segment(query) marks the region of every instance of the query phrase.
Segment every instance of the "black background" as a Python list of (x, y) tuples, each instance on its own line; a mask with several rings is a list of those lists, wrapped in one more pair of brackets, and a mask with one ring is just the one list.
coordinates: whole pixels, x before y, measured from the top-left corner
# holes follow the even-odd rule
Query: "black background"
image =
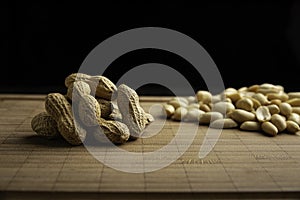
[[(191, 37), (203, 46), (215, 62), (223, 78), (225, 87), (233, 87), (237, 88), (266, 82), (283, 85), (287, 91), (300, 91), (300, 76), (299, 72), (300, 62), (300, 3), (296, 1), (198, 1), (143, 1), (126, 0), (122, 1), (24, 1), (11, 2), (0, 6), (1, 34), (1, 63), (0, 93), (47, 93), (55, 91), (65, 92), (64, 79), (68, 74), (78, 71), (81, 64), (90, 51), (101, 42), (110, 36), (129, 29), (150, 26), (163, 27), (179, 31)], [(114, 61), (104, 75), (116, 82), (121, 75), (131, 68), (143, 63), (156, 62), (166, 64), (176, 69), (189, 79), (195, 90), (207, 88), (200, 76), (194, 73), (192, 66), (179, 56), (163, 51), (146, 49), (129, 53)], [(145, 95), (169, 95), (168, 91), (160, 87), (142, 87), (138, 93)]]

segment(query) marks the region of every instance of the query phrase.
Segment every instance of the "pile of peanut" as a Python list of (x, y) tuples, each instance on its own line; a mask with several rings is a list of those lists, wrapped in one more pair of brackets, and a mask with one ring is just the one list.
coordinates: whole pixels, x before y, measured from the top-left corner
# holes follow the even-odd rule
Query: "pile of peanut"
[(199, 122), (200, 125), (208, 125), (212, 128), (222, 128), (226, 129), (231, 128), (238, 128), (245, 131), (258, 131), (270, 136), (275, 136), (279, 133), (283, 132), (295, 134), (300, 130), (300, 92), (292, 92), (286, 93), (281, 85), (274, 85), (269, 83), (265, 83), (260, 85), (253, 85), (249, 87), (243, 87), (239, 89), (228, 88), (219, 94), (213, 96), (210, 92), (203, 90), (198, 91), (195, 96), (185, 97), (175, 97), (163, 105), (165, 114), (171, 119), (176, 121)]
[(120, 144), (124, 143), (130, 139), (135, 139), (140, 137), (146, 126), (154, 120), (152, 115), (144, 111), (139, 102), (139, 97), (135, 91), (123, 83), (117, 88), (115, 84), (107, 78), (103, 76), (92, 76), (81, 73), (74, 73), (65, 78), (65, 84), (67, 91), (65, 95), (58, 93), (49, 93), (45, 99), (45, 111), (34, 116), (31, 122), (32, 129), (39, 135), (48, 138), (55, 138), (62, 137), (72, 145), (81, 145), (89, 133), (96, 140), (103, 142), (107, 139), (116, 144)]

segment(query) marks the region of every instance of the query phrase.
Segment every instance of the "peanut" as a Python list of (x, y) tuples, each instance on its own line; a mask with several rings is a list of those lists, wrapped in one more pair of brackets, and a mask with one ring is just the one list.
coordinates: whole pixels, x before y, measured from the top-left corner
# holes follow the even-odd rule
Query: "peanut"
[(112, 143), (117, 144), (122, 144), (126, 142), (129, 138), (130, 137), (130, 133), (128, 127), (123, 123), (118, 121), (108, 120), (107, 120), (100, 118), (99, 121), (99, 126), (101, 127), (96, 127), (94, 130), (94, 136), (97, 140), (101, 142), (105, 142), (104, 136), (105, 137), (107, 137)]
[(230, 118), (225, 118), (223, 119), (218, 119), (212, 122), (210, 125), (211, 128), (215, 128), (222, 129), (222, 128), (226, 129), (230, 128), (234, 128), (238, 127), (238, 125), (235, 121)]
[(180, 121), (183, 119), (184, 119), (185, 116), (188, 112), (186, 108), (184, 107), (178, 107), (175, 111), (172, 117), (173, 120)]
[(89, 95), (83, 95), (80, 100), (78, 106), (78, 112), (80, 120), (82, 121), (84, 125), (89, 127), (98, 125), (98, 120), (101, 116), (101, 111), (100, 106), (98, 102), (93, 96)]
[(296, 113), (292, 113), (288, 116), (288, 120), (296, 122), (299, 126), (300, 124), (300, 115)]
[(144, 131), (146, 124), (146, 120), (145, 112), (140, 105), (139, 100), (139, 98), (136, 92), (125, 84), (121, 84), (118, 88), (117, 102), (119, 110), (120, 110), (122, 117), (123, 122), (127, 125), (130, 131), (131, 137), (131, 138), (135, 139), (141, 136), (142, 132)]
[(257, 108), (256, 112), (254, 113), (256, 113), (256, 117), (259, 122), (263, 122), (268, 121), (271, 119), (271, 115), (267, 106), (259, 106), (261, 107)]
[(254, 121), (256, 119), (255, 114), (241, 109), (235, 109), (230, 115), (229, 117), (236, 121), (236, 122), (241, 123), (245, 122), (246, 121)]
[(72, 83), (68, 86), (67, 95), (68, 99), (74, 102), (78, 102), (81, 99), (82, 95), (89, 95), (91, 92), (90, 86), (85, 82), (81, 81), (76, 81)]
[(98, 104), (100, 105), (101, 113), (101, 118), (108, 119), (106, 118), (110, 118), (109, 117), (112, 112), (113, 108), (113, 104), (112, 102), (101, 98), (97, 98)]
[(210, 109), (209, 105), (201, 103), (199, 103), (200, 105), (199, 104), (199, 109), (205, 112), (210, 112), (211, 111), (211, 107)]
[(278, 106), (274, 104), (270, 104), (272, 105), (268, 105), (267, 108), (268, 108), (271, 115), (280, 113), (280, 110)]
[(199, 121), (199, 124), (208, 124), (218, 119), (222, 119), (223, 117), (224, 116), (220, 113), (218, 112), (205, 112), (207, 113), (202, 113), (204, 114), (200, 115)]
[(288, 93), (289, 99), (297, 98), (300, 98), (300, 92), (290, 92)]
[(276, 136), (278, 132), (278, 130), (276, 126), (270, 122), (268, 121), (264, 122), (263, 122), (261, 126), (262, 130), (267, 134), (271, 136)]
[(33, 117), (33, 118), (31, 121), (31, 126), (33, 130), (34, 131), (38, 134), (37, 135), (43, 136), (49, 138), (55, 138), (60, 136), (60, 133), (59, 133), (56, 121), (48, 114), (46, 112), (42, 112)]
[(94, 94), (95, 92), (95, 96), (101, 98), (108, 100), (113, 100), (117, 97), (114, 95), (113, 94), (117, 91), (117, 87), (107, 78), (103, 76), (91, 76), (86, 74), (80, 73), (74, 73), (70, 75), (65, 79), (65, 84), (68, 89), (71, 84), (72, 83), (76, 81), (83, 81), (89, 84), (90, 88), (92, 92), (90, 93)]
[(286, 122), (287, 125), (286, 130), (291, 133), (295, 133), (299, 131), (300, 131), (300, 127), (299, 126), (296, 122), (288, 120)]
[(266, 96), (261, 93), (256, 93), (251, 97), (259, 101), (261, 105), (266, 105), (270, 104), (270, 103)]
[(285, 102), (288, 103), (292, 106), (296, 106), (294, 107), (299, 106), (300, 106), (300, 98), (292, 98), (294, 99), (290, 99)]
[(238, 100), (235, 105), (236, 105), (236, 108), (242, 109), (248, 111), (252, 111), (253, 109), (253, 107), (254, 105), (252, 100), (248, 98), (243, 98), (239, 100)]
[(45, 100), (45, 108), (48, 114), (52, 116), (56, 122), (58, 127), (58, 130), (63, 137), (66, 141), (73, 145), (78, 145), (82, 143), (86, 136), (86, 131), (81, 128), (80, 126), (76, 126), (73, 118), (71, 105), (63, 95), (59, 93), (51, 93), (49, 94), (48, 94)]
[(213, 111), (222, 113), (224, 115), (228, 113), (229, 112), (233, 111), (235, 108), (235, 107), (232, 103), (226, 102), (221, 102), (223, 101), (219, 102), (213, 105), (213, 109), (212, 109)]
[(199, 91), (198, 91), (196, 95), (198, 102), (201, 102), (205, 104), (209, 104), (211, 102), (212, 98), (212, 94), (210, 92), (201, 90)]
[(269, 100), (273, 100), (277, 99), (283, 101), (287, 101), (289, 97), (288, 96), (286, 93), (280, 92), (282, 93), (269, 93), (266, 95)]
[(273, 122), (271, 123), (275, 125), (278, 130), (278, 132), (281, 132), (285, 130), (287, 126), (286, 122), (285, 117), (282, 116), (278, 114), (274, 114), (274, 116), (273, 114), (270, 121)]
[(252, 121), (246, 121), (244, 122), (240, 125), (240, 129), (248, 131), (260, 131), (261, 129), (261, 124), (260, 122)]
[(205, 113), (205, 112), (196, 108), (192, 108), (194, 109), (190, 109), (186, 112), (188, 113), (184, 116), (184, 121), (195, 121), (199, 122), (199, 119), (201, 115)]
[(292, 112), (292, 108), (290, 104), (284, 102), (279, 105), (280, 111), (281, 114), (285, 116), (289, 116)]
[(165, 104), (163, 105), (164, 111), (166, 114), (169, 119), (173, 114), (174, 114), (175, 110), (174, 106), (173, 106), (169, 104)]

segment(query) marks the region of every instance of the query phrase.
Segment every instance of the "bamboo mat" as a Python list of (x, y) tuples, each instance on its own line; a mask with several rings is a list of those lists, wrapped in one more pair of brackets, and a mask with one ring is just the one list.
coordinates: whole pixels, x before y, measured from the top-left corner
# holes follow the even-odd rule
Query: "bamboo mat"
[[(206, 133), (207, 127), (200, 125), (193, 143), (183, 155), (169, 166), (155, 172), (143, 173), (126, 173), (115, 170), (104, 165), (92, 156), (84, 146), (71, 146), (62, 140), (48, 140), (39, 137), (31, 130), (30, 123), (33, 116), (44, 110), (44, 95), (0, 95), (0, 199), (30, 199), (43, 197), (60, 199), (72, 195), (73, 199), (87, 198), (96, 199), (101, 197), (138, 199), (145, 198), (150, 198), (190, 199), (202, 197), (216, 198), (229, 197), (237, 197), (246, 198), (251, 197), (278, 198), (297, 198), (300, 190), (300, 136), (281, 134), (275, 137), (268, 137), (256, 132), (242, 132), (237, 129), (223, 130), (219, 140), (210, 154), (203, 159), (199, 159), (198, 153)], [(177, 122), (167, 121), (160, 133), (152, 137), (129, 142), (119, 147), (128, 151), (137, 152), (146, 152), (161, 148), (173, 138), (178, 126)], [(146, 110), (152, 105), (166, 100), (168, 98), (148, 97), (141, 98), (142, 105)]]

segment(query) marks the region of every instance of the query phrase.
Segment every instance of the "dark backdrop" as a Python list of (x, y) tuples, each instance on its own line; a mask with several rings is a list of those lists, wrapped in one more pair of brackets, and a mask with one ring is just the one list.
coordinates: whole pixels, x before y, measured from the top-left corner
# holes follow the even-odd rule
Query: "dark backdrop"
[[(84, 59), (93, 48), (105, 39), (122, 31), (138, 27), (151, 26), (165, 27), (179, 31), (193, 38), (203, 46), (218, 66), (224, 81), (225, 87), (239, 87), (266, 82), (283, 85), (287, 91), (300, 91), (300, 81), (298, 72), (300, 64), (300, 3), (296, 1), (245, 1), (241, 2), (225, 1), (136, 1), (132, 0), (116, 1), (91, 1), (18, 1), (13, 3), (1, 4), (0, 12), (1, 28), (1, 68), (0, 93), (46, 93), (54, 91), (64, 92), (64, 78), (69, 74), (77, 71)], [(194, 73), (190, 64), (178, 56), (167, 52), (149, 49), (132, 52), (122, 56), (111, 64), (105, 75), (115, 82), (124, 73), (131, 68), (142, 63), (155, 62), (166, 64), (176, 69), (188, 77), (195, 90), (206, 88), (200, 76)], [(164, 88), (156, 86), (140, 88), (139, 93), (146, 95), (154, 95), (170, 94)]]

